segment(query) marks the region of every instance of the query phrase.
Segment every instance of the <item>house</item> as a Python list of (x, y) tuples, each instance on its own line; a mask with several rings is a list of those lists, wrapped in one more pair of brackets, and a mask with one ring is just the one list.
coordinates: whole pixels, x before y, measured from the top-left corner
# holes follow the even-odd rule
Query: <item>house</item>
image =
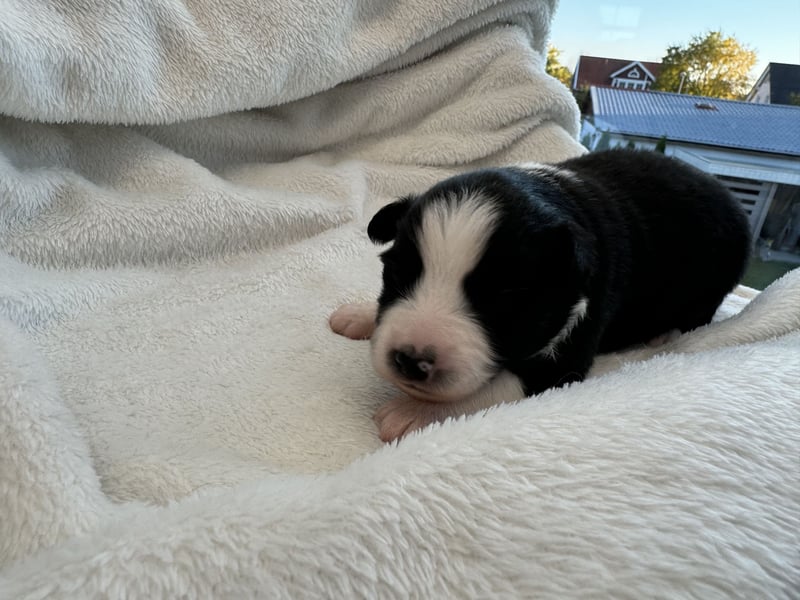
[(697, 167), (721, 180), (742, 203), (749, 216), (754, 239), (762, 238), (772, 251), (790, 253), (780, 257), (795, 260), (800, 250), (800, 107), (725, 100), (664, 92), (636, 91), (604, 87), (591, 87), (589, 94), (586, 116), (582, 123), (581, 142), (591, 150), (622, 146), (654, 149), (660, 140), (666, 140), (665, 152)]
[(769, 63), (746, 98), (748, 102), (772, 104), (800, 104), (800, 65), (780, 63)]
[(652, 62), (589, 56), (580, 56), (575, 67), (571, 86), (573, 90), (587, 89), (593, 86), (603, 86), (627, 89), (649, 89), (661, 70), (661, 64)]

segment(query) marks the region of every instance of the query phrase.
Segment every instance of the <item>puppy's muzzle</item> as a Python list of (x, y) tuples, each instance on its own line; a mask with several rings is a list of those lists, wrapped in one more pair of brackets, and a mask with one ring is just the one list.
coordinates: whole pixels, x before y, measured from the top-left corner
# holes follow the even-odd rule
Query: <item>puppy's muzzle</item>
[(427, 349), (421, 352), (417, 352), (413, 347), (404, 347), (398, 349), (392, 350), (390, 354), (390, 361), (397, 373), (402, 377), (410, 381), (421, 382), (429, 380), (433, 375), (436, 369), (435, 360), (435, 353)]

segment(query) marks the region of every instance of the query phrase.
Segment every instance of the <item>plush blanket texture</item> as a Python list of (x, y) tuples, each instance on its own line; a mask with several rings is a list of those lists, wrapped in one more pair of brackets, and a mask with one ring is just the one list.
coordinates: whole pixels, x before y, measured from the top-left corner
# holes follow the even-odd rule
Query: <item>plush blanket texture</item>
[(800, 271), (793, 271), (761, 293), (741, 288), (727, 299), (714, 323), (659, 347), (600, 357), (589, 381), (420, 432), (397, 444), (382, 447), (370, 416), (394, 391), (371, 370), (366, 346), (331, 334), (326, 317), (341, 302), (372, 299), (379, 286), (379, 261), (364, 232), (369, 216), (397, 195), (424, 188), (451, 173), (488, 164), (559, 160), (579, 153), (576, 107), (567, 89), (544, 74), (544, 50), (555, 1), (310, 0), (302, 5), (288, 0), (173, 0), (84, 3), (57, 1), (3, 4), (0, 39), (0, 597), (252, 597), (797, 597), (800, 586)]

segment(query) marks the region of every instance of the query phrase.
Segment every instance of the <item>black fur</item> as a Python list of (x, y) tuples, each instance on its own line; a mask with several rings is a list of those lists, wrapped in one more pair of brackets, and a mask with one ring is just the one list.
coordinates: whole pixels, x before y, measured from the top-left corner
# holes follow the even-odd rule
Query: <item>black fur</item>
[[(402, 199), (381, 210), (371, 221), (368, 234), (376, 242), (395, 242), (384, 254), (384, 285), (379, 301), (379, 316), (394, 301), (411, 290), (424, 269), (415, 241), (424, 207), (452, 195), (478, 191), (498, 207), (499, 222), (479, 263), (462, 283), (474, 317), (486, 333), (496, 355), (498, 370), (506, 368), (520, 378), (528, 395), (584, 378), (597, 354), (644, 342), (674, 329), (687, 331), (708, 323), (726, 294), (739, 282), (748, 261), (750, 246), (749, 223), (738, 202), (713, 178), (677, 160), (654, 152), (615, 150), (581, 156), (556, 165), (578, 177), (532, 172), (521, 168), (486, 169), (460, 175), (441, 182), (423, 194)], [(588, 298), (588, 313), (557, 348), (554, 358), (537, 354), (563, 327), (573, 306), (582, 296)]]

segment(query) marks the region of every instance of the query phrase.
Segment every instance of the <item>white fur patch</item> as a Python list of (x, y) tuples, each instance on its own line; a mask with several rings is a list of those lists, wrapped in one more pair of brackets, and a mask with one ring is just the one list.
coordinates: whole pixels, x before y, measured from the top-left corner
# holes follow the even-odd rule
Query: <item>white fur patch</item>
[(514, 402), (522, 399), (526, 396), (522, 382), (518, 377), (509, 371), (503, 370), (486, 385), (468, 398), (462, 404), (462, 414), (470, 414), (500, 404)]
[(559, 167), (555, 165), (542, 163), (524, 163), (516, 166), (519, 168), (530, 172), (534, 174), (547, 175), (552, 177), (570, 179), (577, 182), (580, 178), (573, 171)]
[[(433, 400), (449, 400), (470, 394), (485, 384), (494, 371), (489, 341), (484, 332), (471, 316), (463, 290), (464, 278), (475, 268), (494, 229), (496, 220), (494, 204), (478, 194), (461, 200), (450, 197), (425, 208), (418, 236), (418, 244), (424, 268), (422, 277), (409, 296), (388, 308), (373, 336), (372, 357), (378, 374), (394, 382), (412, 396)], [(399, 379), (388, 359), (391, 350), (407, 346), (435, 353), (437, 371), (430, 381), (412, 388)]]
[(567, 339), (574, 328), (585, 316), (588, 308), (588, 298), (582, 297), (572, 308), (566, 322), (559, 332), (540, 350), (535, 354), (555, 359), (557, 355), (557, 346)]

